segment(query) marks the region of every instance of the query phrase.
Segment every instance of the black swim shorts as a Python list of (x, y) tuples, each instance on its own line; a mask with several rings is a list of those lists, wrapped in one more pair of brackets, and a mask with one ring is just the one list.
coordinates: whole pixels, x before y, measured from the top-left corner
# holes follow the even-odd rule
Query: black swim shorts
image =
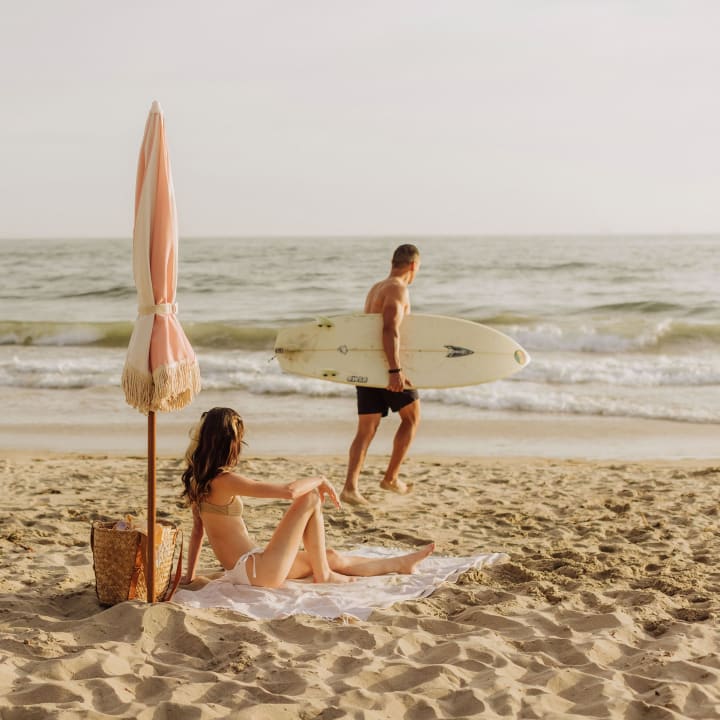
[(375, 388), (360, 386), (356, 386), (357, 396), (358, 415), (379, 413), (384, 417), (388, 415), (389, 408), (395, 413), (419, 398), (418, 390), (410, 389), (399, 392), (395, 392), (382, 388)]

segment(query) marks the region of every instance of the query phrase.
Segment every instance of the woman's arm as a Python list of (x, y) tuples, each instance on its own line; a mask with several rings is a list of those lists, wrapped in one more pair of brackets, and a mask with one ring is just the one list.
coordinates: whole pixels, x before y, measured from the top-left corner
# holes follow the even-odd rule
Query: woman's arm
[(188, 549), (186, 572), (181, 580), (181, 584), (187, 584), (193, 581), (198, 560), (202, 546), (204, 534), (204, 526), (196, 504), (192, 503), (193, 522), (193, 526), (190, 537)]
[(327, 479), (323, 476), (303, 478), (284, 484), (270, 483), (257, 481), (232, 473), (225, 473), (214, 480), (213, 483), (219, 485), (229, 493), (250, 497), (287, 499), (293, 500), (317, 489), (323, 499), (328, 496), (336, 507), (340, 507), (339, 499), (334, 489)]

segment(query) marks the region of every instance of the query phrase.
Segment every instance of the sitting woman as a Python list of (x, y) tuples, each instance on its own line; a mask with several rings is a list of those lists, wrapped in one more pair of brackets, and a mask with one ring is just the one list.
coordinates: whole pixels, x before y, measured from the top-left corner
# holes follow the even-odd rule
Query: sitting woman
[[(316, 583), (349, 582), (356, 576), (372, 576), (390, 573), (410, 574), (434, 550), (434, 542), (415, 552), (391, 558), (372, 558), (346, 555), (326, 548), (322, 504), (327, 497), (340, 509), (340, 502), (332, 485), (323, 477), (304, 478), (283, 484), (254, 481), (235, 472), (243, 441), (244, 425), (238, 413), (228, 408), (214, 408), (203, 415), (186, 455), (187, 467), (182, 476), (184, 487), (183, 496), (192, 508), (194, 523), (189, 545), (187, 573), (183, 579), (184, 584), (192, 582), (205, 533), (220, 564), (230, 573), (228, 579), (239, 584), (249, 584), (273, 588), (281, 586), (285, 580), (312, 577)], [(243, 518), (242, 497), (289, 499), (292, 503), (264, 548), (258, 547), (249, 534)]]

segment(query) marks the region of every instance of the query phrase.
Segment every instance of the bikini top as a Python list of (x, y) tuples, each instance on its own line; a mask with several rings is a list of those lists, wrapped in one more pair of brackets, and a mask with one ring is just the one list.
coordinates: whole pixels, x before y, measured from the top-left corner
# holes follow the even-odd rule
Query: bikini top
[(207, 501), (201, 501), (198, 505), (199, 513), (209, 513), (230, 516), (242, 516), (243, 512), (243, 504), (241, 498), (235, 495), (228, 504), (222, 505), (211, 503)]

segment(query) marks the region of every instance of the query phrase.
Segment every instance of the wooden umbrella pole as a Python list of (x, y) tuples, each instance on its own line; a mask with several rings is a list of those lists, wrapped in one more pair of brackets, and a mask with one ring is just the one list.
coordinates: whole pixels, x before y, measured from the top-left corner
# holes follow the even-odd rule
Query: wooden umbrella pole
[(156, 601), (155, 586), (155, 530), (156, 508), (156, 421), (155, 412), (151, 411), (148, 414), (148, 478), (147, 511), (147, 563), (146, 570), (147, 592), (147, 601), (152, 603)]

